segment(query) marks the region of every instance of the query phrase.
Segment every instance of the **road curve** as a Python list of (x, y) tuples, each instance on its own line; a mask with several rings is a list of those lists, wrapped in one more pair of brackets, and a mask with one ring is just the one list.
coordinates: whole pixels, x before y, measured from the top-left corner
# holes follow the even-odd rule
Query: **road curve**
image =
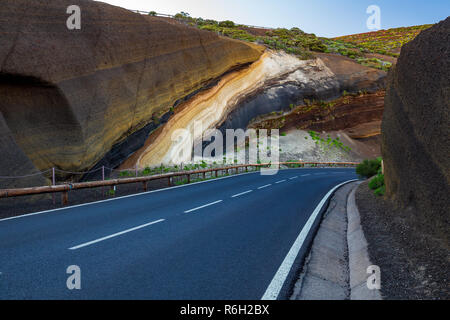
[[(284, 170), (273, 176), (263, 176), (258, 173), (252, 173), (106, 201), (9, 219), (0, 220), (0, 299), (203, 299), (248, 300), (261, 299), (310, 216), (327, 193), (338, 184), (356, 178), (354, 169), (296, 169)], [(81, 290), (68, 290), (66, 283), (68, 277), (67, 268), (74, 265), (79, 266), (81, 273)], [(286, 298), (287, 291), (285, 287), (277, 298)]]

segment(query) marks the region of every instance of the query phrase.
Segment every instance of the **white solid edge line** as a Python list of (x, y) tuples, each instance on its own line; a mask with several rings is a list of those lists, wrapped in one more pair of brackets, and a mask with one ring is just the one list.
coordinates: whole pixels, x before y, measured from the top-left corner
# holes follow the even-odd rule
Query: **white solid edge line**
[(349, 180), (338, 185), (329, 191), (325, 196), (320, 202), (313, 212), (298, 236), (276, 273), (261, 299), (262, 300), (276, 300), (293, 265), (296, 259), (299, 252), (302, 247), (307, 236), (322, 208), (325, 203), (330, 196), (335, 190), (344, 185), (351, 182), (358, 181), (356, 180)]
[(142, 225), (129, 229), (123, 231), (107, 236), (88, 242), (85, 243), (80, 245), (69, 248), (69, 250), (76, 250), (81, 248), (86, 247), (99, 242), (115, 237), (134, 231), (144, 228), (148, 226), (156, 224), (165, 221), (165, 219), (162, 219), (155, 221)]
[(219, 200), (214, 202), (213, 202), (196, 208), (185, 211), (184, 212), (184, 213), (188, 213), (202, 209), (219, 203), (223, 201), (224, 200)]
[(259, 190), (264, 189), (268, 187), (272, 186), (272, 184), (267, 184), (269, 185), (262, 186), (257, 189)]
[(243, 192), (232, 196), (232, 198), (235, 198), (249, 193), (253, 192), (253, 190), (250, 190)]

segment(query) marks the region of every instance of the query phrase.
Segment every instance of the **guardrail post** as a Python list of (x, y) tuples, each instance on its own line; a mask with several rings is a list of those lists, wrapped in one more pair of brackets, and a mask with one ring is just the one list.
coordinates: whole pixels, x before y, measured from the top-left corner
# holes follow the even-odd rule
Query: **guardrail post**
[(217, 179), (218, 175), (218, 170), (215, 170), (215, 176)]
[(187, 174), (187, 182), (189, 185), (190, 181), (190, 174)]
[(148, 181), (144, 181), (142, 182), (143, 184), (143, 188), (144, 192), (147, 192), (148, 187), (147, 182)]
[[(106, 180), (105, 179), (105, 166), (102, 166), (102, 181)], [(102, 187), (102, 193), (103, 199), (105, 195), (104, 188), (104, 187)]]
[[(53, 167), (52, 170), (52, 184), (54, 187), (56, 183), (55, 172), (55, 167)], [(56, 194), (52, 193), (53, 204), (55, 205), (56, 204), (55, 199), (55, 195)]]
[(173, 178), (169, 177), (168, 178), (168, 185), (169, 187), (172, 186), (172, 180), (171, 179)]
[(61, 199), (62, 203), (63, 206), (67, 206), (68, 204), (68, 191), (63, 191), (61, 195)]

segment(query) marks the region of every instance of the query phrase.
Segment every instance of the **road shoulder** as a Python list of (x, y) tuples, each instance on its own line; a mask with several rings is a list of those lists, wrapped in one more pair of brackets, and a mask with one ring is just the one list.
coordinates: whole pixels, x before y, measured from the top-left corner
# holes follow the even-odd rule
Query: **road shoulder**
[(311, 249), (295, 285), (291, 300), (345, 300), (349, 299), (362, 300), (378, 300), (382, 298), (377, 290), (368, 290), (367, 285), (367, 268), (372, 265), (369, 259), (366, 241), (360, 223), (359, 213), (355, 203), (355, 190), (361, 182), (354, 182), (341, 187), (332, 197), (316, 235), (313, 241)]

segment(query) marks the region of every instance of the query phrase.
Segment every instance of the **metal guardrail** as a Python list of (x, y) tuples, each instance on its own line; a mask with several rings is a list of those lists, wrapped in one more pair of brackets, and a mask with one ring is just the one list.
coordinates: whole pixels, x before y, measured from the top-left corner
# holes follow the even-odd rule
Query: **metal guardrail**
[[(239, 25), (250, 28), (263, 29), (268, 30), (272, 30), (273, 28), (264, 27), (260, 26), (247, 25), (243, 24), (239, 24)], [(175, 19), (175, 15), (165, 14), (158, 13), (154, 13), (153, 16), (164, 17), (172, 18)], [(130, 11), (141, 14), (145, 15), (149, 15), (151, 13), (147, 11), (137, 10), (130, 10)]]
[[(206, 177), (206, 173), (214, 173), (217, 179), (219, 172), (227, 171), (227, 175), (231, 170), (235, 170), (236, 174), (239, 173), (239, 169), (245, 168), (245, 172), (249, 172), (249, 168), (259, 168), (271, 166), (273, 165), (271, 164), (246, 164), (233, 166), (192, 171), (169, 173), (150, 176), (145, 176), (129, 178), (116, 179), (68, 184), (12, 189), (0, 189), (0, 199), (5, 198), (25, 196), (41, 194), (55, 193), (62, 192), (61, 200), (63, 205), (68, 205), (68, 191), (75, 190), (102, 187), (111, 187), (113, 190), (115, 186), (124, 184), (141, 183), (143, 184), (143, 192), (147, 191), (147, 183), (150, 181), (165, 179), (168, 181), (168, 186), (172, 186), (174, 177), (187, 177), (187, 183), (190, 183), (191, 175), (198, 175), (202, 174), (204, 180)], [(304, 167), (305, 165), (320, 166), (333, 166), (337, 167), (342, 166), (355, 166), (360, 163), (348, 162), (281, 162), (272, 164), (280, 168), (281, 165), (296, 165)]]

